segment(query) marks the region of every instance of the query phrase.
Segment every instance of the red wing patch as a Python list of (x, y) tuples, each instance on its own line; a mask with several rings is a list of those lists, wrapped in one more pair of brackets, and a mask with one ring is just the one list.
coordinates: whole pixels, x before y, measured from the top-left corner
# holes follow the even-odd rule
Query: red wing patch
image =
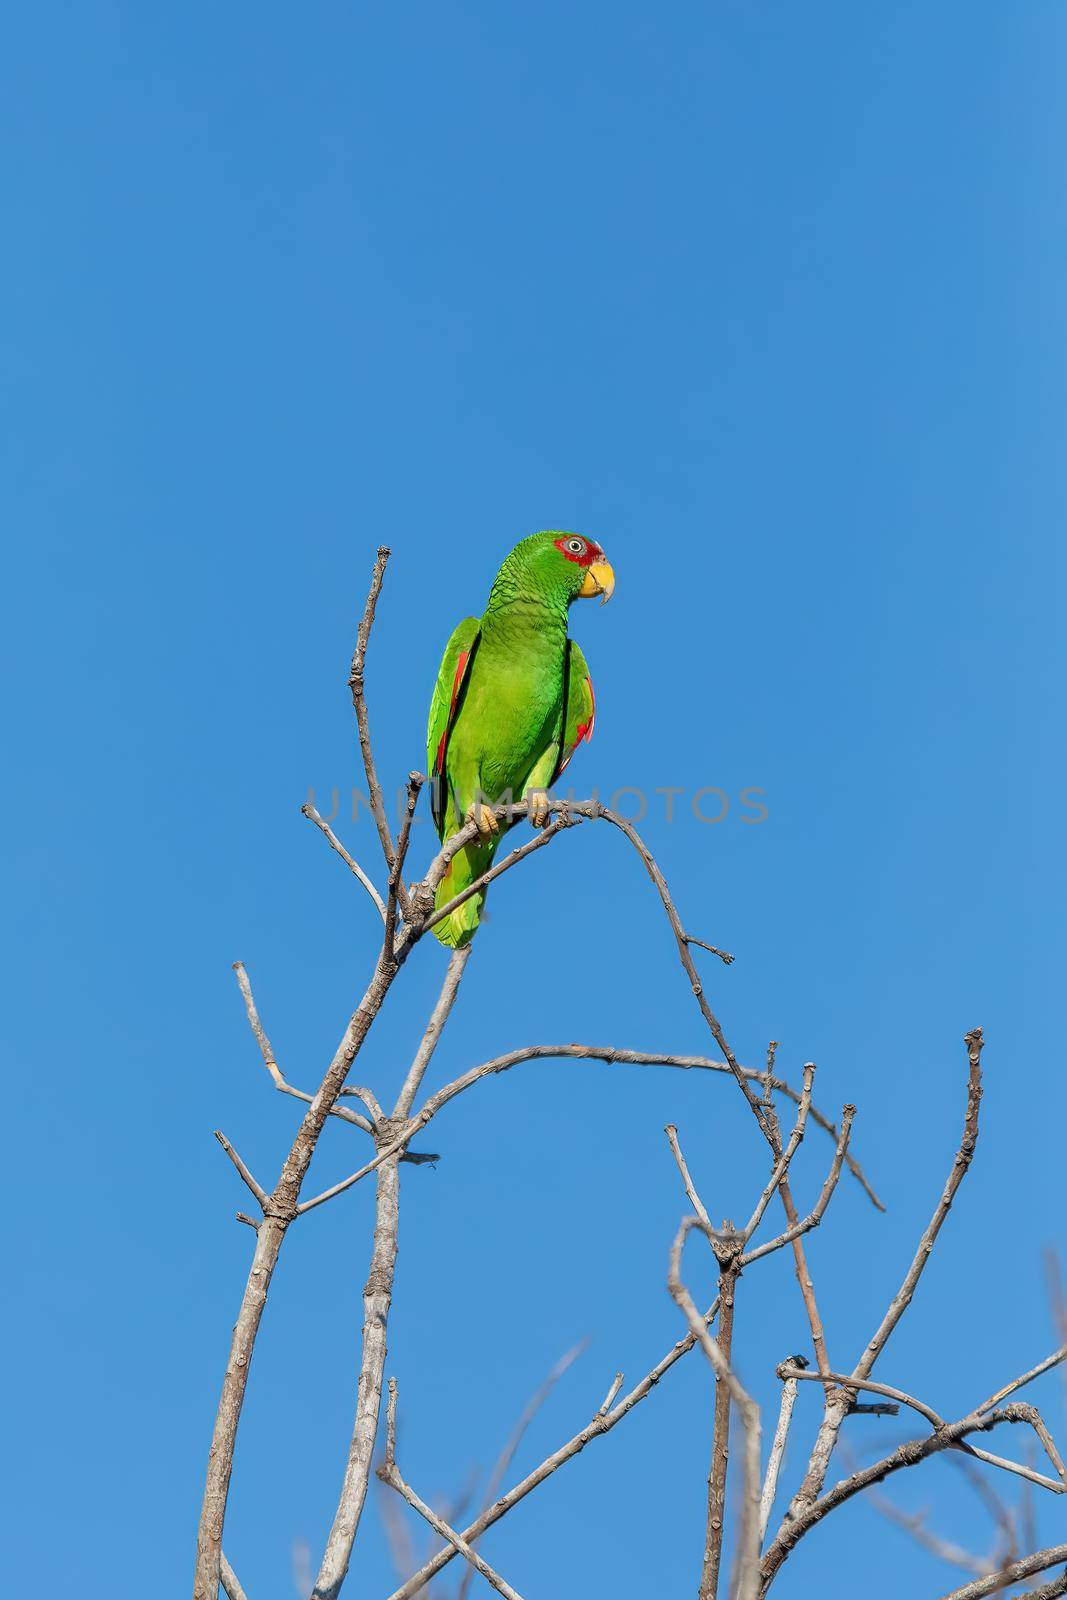
[(460, 688), (465, 670), (470, 656), (470, 650), (460, 652), (454, 678), (447, 722), (438, 747), (434, 770), (435, 776), (442, 774), (448, 735), (450, 731)]
[(585, 681), (589, 693), (590, 703), (590, 712), (588, 722), (578, 724), (574, 743), (571, 748), (564, 756), (560, 764), (556, 777), (560, 777), (567, 766), (579, 744), (584, 740), (588, 742), (592, 738), (595, 720), (595, 698), (591, 679), (588, 675)]
[(590, 712), (588, 722), (577, 725), (576, 744), (582, 740), (591, 741), (595, 722), (595, 698), (591, 678), (587, 676), (586, 683), (590, 700)]

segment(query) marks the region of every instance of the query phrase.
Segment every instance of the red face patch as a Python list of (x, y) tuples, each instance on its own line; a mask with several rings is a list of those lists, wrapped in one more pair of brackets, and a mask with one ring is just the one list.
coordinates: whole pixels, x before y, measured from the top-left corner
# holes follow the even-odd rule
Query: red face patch
[(566, 535), (554, 541), (555, 546), (565, 558), (584, 568), (599, 560), (603, 560), (604, 552), (596, 542), (577, 535)]

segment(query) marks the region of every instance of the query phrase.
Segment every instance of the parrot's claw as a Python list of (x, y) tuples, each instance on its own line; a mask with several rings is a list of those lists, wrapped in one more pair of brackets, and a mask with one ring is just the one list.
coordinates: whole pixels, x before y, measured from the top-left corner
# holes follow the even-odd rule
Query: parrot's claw
[(550, 803), (548, 795), (543, 791), (534, 791), (530, 793), (528, 818), (533, 828), (542, 829), (547, 826), (550, 820)]
[(475, 802), (469, 807), (465, 817), (465, 823), (474, 822), (481, 837), (486, 840), (496, 835), (499, 830), (499, 823), (491, 807), (483, 803)]

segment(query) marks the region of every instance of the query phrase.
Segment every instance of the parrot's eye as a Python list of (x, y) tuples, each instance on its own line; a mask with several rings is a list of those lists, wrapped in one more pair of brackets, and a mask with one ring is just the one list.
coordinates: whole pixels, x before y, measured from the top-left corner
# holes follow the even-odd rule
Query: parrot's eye
[(583, 555), (586, 550), (586, 545), (584, 540), (577, 537), (566, 540), (566, 550), (575, 555)]

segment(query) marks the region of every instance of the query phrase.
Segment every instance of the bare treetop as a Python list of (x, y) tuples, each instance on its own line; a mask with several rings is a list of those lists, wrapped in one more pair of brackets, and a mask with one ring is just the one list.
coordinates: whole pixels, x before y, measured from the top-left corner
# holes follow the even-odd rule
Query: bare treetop
[[(741, 1064), (710, 1001), (693, 949), (728, 963), (734, 958), (690, 930), (649, 847), (631, 823), (597, 801), (526, 800), (493, 809), (500, 821), (530, 817), (542, 827), (438, 908), (435, 894), (455, 853), (477, 837), (480, 823), (472, 818), (442, 844), (414, 881), (404, 877), (424, 778), (409, 773), (399, 832), (390, 831), (373, 751), (365, 684), (366, 664), (390, 551), (380, 548), (358, 628), (349, 679), (361, 757), (382, 857), (377, 873), (364, 869), (310, 804), (304, 811), (360, 886), (361, 903), (377, 932), (374, 965), (315, 1087), (297, 1088), (278, 1064), (243, 962), (234, 968), (254, 1044), (274, 1090), (303, 1106), (288, 1153), (270, 1186), (252, 1172), (226, 1134), (216, 1133), (253, 1210), (236, 1214), (255, 1236), (216, 1411), (197, 1539), (193, 1600), (244, 1600), (245, 1592), (222, 1547), (238, 1428), (272, 1276), (291, 1227), (373, 1175), (375, 1206), (349, 1442), (332, 1519), (313, 1582), (312, 1600), (335, 1600), (343, 1588), (362, 1521), (379, 1432), (400, 1223), (402, 1171), (438, 1157), (411, 1144), (439, 1114), (497, 1075), (546, 1058), (623, 1069), (695, 1071), (713, 1094), (739, 1093), (768, 1164), (757, 1193), (729, 1196), (699, 1193), (685, 1156), (685, 1130), (666, 1128), (686, 1207), (673, 1241), (664, 1240), (666, 1284), (680, 1336), (634, 1385), (618, 1371), (599, 1404), (593, 1394), (575, 1432), (509, 1487), (504, 1484), (526, 1424), (576, 1350), (564, 1357), (521, 1418), (490, 1479), (480, 1509), (465, 1528), (423, 1499), (397, 1464), (397, 1383), (390, 1378), (384, 1452), (377, 1471), (399, 1519), (415, 1515), (441, 1544), (396, 1587), (388, 1600), (411, 1600), (457, 1557), (464, 1569), (460, 1600), (474, 1583), (519, 1600), (522, 1574), (495, 1570), (478, 1546), (484, 1534), (578, 1455), (619, 1426), (694, 1348), (705, 1357), (711, 1394), (705, 1421), (710, 1462), (702, 1529), (693, 1529), (693, 1587), (700, 1600), (757, 1600), (782, 1578), (795, 1547), (847, 1501), (874, 1492), (876, 1508), (933, 1554), (964, 1568), (971, 1580), (943, 1600), (978, 1600), (1067, 1563), (1065, 1544), (1020, 1554), (1015, 1533), (1033, 1520), (1015, 1516), (989, 1484), (993, 1479), (1054, 1496), (1067, 1494), (1067, 1470), (1046, 1419), (1018, 1393), (1067, 1358), (1066, 1342), (958, 1416), (950, 1419), (891, 1368), (873, 1378), (913, 1300), (976, 1153), (982, 1088), (982, 1030), (965, 1035), (966, 1092), (962, 1128), (943, 1188), (899, 1286), (850, 1368), (819, 1310), (804, 1240), (827, 1219), (843, 1171), (883, 1210), (851, 1147), (856, 1107), (846, 1103), (835, 1121), (814, 1104), (815, 1065), (806, 1064), (799, 1088), (776, 1074), (773, 1043), (763, 1068)], [(520, 1043), (425, 1094), (424, 1083), (455, 1005), (473, 944), (455, 950), (392, 1109), (386, 1112), (373, 1085), (347, 1081), (386, 998), (427, 933), (495, 879), (584, 828), (605, 823), (638, 855), (653, 890), (646, 906), (670, 928), (681, 976), (715, 1048), (714, 1056), (646, 1052), (615, 1044)], [(761, 1292), (760, 1264), (788, 1247), (811, 1340), (810, 1354), (784, 1354), (775, 1372), (781, 1387), (773, 1429), (765, 1428), (746, 1361), (741, 1384), (736, 1308)], [(925, 1517), (902, 1512), (878, 1487), (936, 1456), (958, 1460), (990, 1507), (999, 1542), (991, 1566), (929, 1528)], [(832, 1481), (833, 1458), (847, 1459), (846, 1423), (856, 1411), (910, 1415), (915, 1436)], [(347, 1178), (308, 1195), (306, 1184), (323, 1129), (332, 1117), (364, 1143)], [(790, 1186), (811, 1126), (819, 1130), (821, 1188), (811, 1210), (800, 1213)], [(718, 1276), (716, 1299), (701, 1313), (685, 1282), (684, 1252), (707, 1248)], [(796, 1399), (803, 1384), (818, 1384), (822, 1414), (813, 1438), (798, 1446)], [(772, 1524), (791, 1448), (803, 1462), (777, 1528)], [(1034, 1448), (1026, 1462), (985, 1448), (993, 1437), (1024, 1436)], [(728, 1475), (731, 1426), (741, 1428), (740, 1473)], [(1062, 1573), (1030, 1592), (1033, 1597), (1067, 1593)], [(796, 1110), (786, 1134), (778, 1113), (783, 1102)], [(716, 1220), (725, 1204), (742, 1223)]]

